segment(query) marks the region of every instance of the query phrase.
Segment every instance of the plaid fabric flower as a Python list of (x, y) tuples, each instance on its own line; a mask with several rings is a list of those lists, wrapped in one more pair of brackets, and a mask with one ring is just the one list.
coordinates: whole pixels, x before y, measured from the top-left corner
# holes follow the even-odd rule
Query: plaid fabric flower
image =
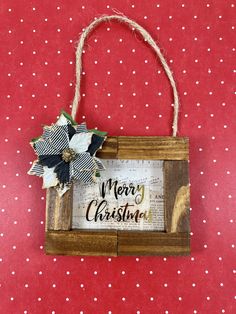
[(38, 157), (27, 174), (39, 176), (43, 178), (43, 188), (57, 187), (59, 194), (62, 195), (69, 189), (72, 182), (76, 180), (86, 183), (91, 183), (96, 181), (96, 176), (99, 176), (99, 171), (105, 169), (101, 161), (95, 157), (96, 152), (102, 145), (105, 140), (106, 133), (95, 130), (88, 130), (85, 123), (78, 125), (67, 113), (62, 112), (57, 122), (51, 126), (45, 126), (42, 136), (31, 141), (31, 144), (35, 151)]

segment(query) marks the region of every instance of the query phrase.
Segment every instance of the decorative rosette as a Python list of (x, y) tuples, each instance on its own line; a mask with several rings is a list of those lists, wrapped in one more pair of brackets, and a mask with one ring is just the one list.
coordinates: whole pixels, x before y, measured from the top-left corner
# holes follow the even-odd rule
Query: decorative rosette
[(101, 132), (97, 130), (88, 130), (85, 122), (79, 125), (74, 121), (70, 115), (63, 111), (62, 112), (58, 120), (58, 121), (50, 126), (44, 126), (42, 136), (34, 139), (30, 142), (38, 157), (38, 159), (34, 161), (32, 167), (27, 174), (39, 176), (43, 178), (43, 188), (56, 187), (60, 195), (63, 195), (70, 187), (72, 183), (77, 180), (86, 183), (96, 182), (96, 177), (100, 175), (100, 170), (104, 170), (105, 168), (100, 160), (94, 156), (101, 147), (106, 138), (106, 132)]

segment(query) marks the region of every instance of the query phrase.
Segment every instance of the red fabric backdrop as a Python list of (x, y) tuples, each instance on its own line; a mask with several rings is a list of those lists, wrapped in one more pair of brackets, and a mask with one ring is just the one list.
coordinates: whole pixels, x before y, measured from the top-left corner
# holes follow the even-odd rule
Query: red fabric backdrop
[[(198, 1), (158, 0), (140, 1), (136, 0), (66, 1), (10, 1), (2, 0), (0, 6), (1, 45), (0, 50), (1, 79), (0, 84), (1, 131), (0, 150), (0, 192), (0, 313), (102, 314), (197, 313), (236, 313), (235, 298), (235, 222), (236, 188), (235, 163), (236, 151), (235, 146), (236, 118), (234, 77), (235, 73), (235, 1), (221, 0)], [(26, 174), (35, 155), (28, 143), (31, 138), (41, 134), (41, 125), (53, 123), (62, 108), (68, 111), (73, 98), (75, 75), (75, 46), (82, 29), (97, 16), (113, 13), (114, 8), (144, 26), (160, 45), (177, 81), (181, 104), (179, 136), (190, 136), (191, 220), (191, 257), (120, 257), (116, 258), (100, 257), (72, 257), (44, 256), (45, 190), (41, 189), (41, 179)], [(171, 89), (160, 65), (153, 53), (136, 34), (117, 22), (100, 25), (87, 42), (84, 57), (84, 73), (82, 87), (83, 97), (77, 118), (79, 122), (86, 120), (89, 128), (97, 127), (108, 131), (110, 135), (167, 135), (171, 133), (172, 101)]]

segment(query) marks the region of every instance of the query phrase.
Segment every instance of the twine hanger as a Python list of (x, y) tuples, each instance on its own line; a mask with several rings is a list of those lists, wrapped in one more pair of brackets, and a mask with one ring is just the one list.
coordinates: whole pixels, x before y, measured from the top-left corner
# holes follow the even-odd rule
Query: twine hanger
[(175, 82), (171, 71), (165, 59), (156, 43), (149, 33), (141, 26), (137, 23), (135, 21), (131, 20), (124, 16), (116, 15), (106, 15), (98, 18), (88, 25), (85, 29), (81, 35), (76, 51), (76, 78), (75, 93), (72, 105), (71, 115), (74, 120), (78, 110), (80, 99), (81, 101), (81, 94), (80, 87), (81, 83), (82, 65), (82, 54), (85, 41), (88, 36), (97, 26), (103, 22), (114, 20), (118, 21), (122, 23), (127, 24), (133, 29), (137, 30), (141, 35), (145, 41), (151, 46), (160, 60), (163, 67), (171, 85), (173, 91), (174, 103), (174, 108), (172, 128), (173, 131), (172, 134), (175, 137), (178, 131), (178, 123), (179, 103), (179, 99), (177, 91)]

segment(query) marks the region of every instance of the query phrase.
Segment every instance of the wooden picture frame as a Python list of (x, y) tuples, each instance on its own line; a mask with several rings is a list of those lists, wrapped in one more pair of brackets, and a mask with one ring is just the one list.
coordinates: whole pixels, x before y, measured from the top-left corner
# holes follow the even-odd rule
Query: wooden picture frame
[(163, 137), (155, 136), (145, 137), (119, 136), (117, 137), (108, 137), (103, 146), (102, 150), (98, 151), (97, 157), (108, 159), (128, 159), (151, 160), (163, 160), (164, 184), (164, 201), (165, 223), (165, 232), (147, 231), (103, 230), (72, 230), (73, 187), (64, 194), (63, 197), (59, 197), (55, 188), (49, 188), (47, 191), (46, 210), (46, 237), (45, 250), (46, 254), (61, 255), (117, 256), (128, 255), (186, 255), (190, 254), (190, 240), (189, 235), (190, 231), (189, 206), (189, 169), (188, 165), (189, 155), (189, 141), (187, 137)]

